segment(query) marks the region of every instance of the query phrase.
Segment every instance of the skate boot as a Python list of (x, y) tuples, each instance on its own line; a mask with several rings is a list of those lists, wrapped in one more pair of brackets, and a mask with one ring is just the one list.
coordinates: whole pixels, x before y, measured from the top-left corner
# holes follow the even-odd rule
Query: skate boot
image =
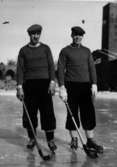
[(71, 148), (76, 150), (78, 147), (78, 141), (77, 137), (72, 137), (70, 147), (71, 145)]
[(35, 144), (35, 139), (30, 139), (27, 145), (28, 150), (29, 149), (33, 149), (36, 143)]
[(52, 152), (53, 153), (55, 153), (55, 151), (57, 148), (57, 146), (56, 146), (54, 141), (53, 140), (49, 140), (51, 141), (48, 141), (48, 146)]
[(87, 148), (94, 150), (93, 149), (96, 151), (98, 152), (96, 153), (103, 153), (103, 147), (102, 146), (97, 144), (93, 139), (88, 139), (86, 144)]

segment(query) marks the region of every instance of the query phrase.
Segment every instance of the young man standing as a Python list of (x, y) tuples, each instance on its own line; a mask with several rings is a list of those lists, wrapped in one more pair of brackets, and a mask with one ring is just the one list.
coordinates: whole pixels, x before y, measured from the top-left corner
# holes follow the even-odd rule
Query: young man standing
[[(20, 49), (18, 57), (17, 66), (17, 97), (21, 100), (23, 99), (26, 105), (31, 120), (36, 134), (36, 129), (38, 125), (38, 108), (40, 112), (40, 117), (41, 127), (45, 132), (49, 148), (52, 151), (56, 150), (57, 147), (54, 142), (54, 131), (56, 127), (56, 120), (55, 118), (53, 105), (52, 96), (54, 94), (55, 84), (55, 75), (54, 64), (50, 48), (47, 45), (40, 42), (40, 37), (42, 30), (42, 26), (37, 24), (34, 24), (27, 29), (28, 34), (30, 38), (30, 42)], [(35, 146), (35, 142), (33, 134), (24, 108), (23, 113), (23, 127), (26, 128), (29, 139), (29, 141), (27, 145), (27, 148), (32, 148)]]
[[(67, 101), (72, 112), (78, 127), (80, 127), (80, 123), (78, 113), (78, 107), (80, 110), (80, 118), (82, 125), (82, 126), (85, 131), (87, 142), (86, 144), (88, 148), (93, 149), (91, 148), (98, 150), (96, 151), (101, 152), (103, 151), (103, 147), (97, 144), (94, 140), (94, 129), (96, 125), (95, 111), (92, 99), (96, 96), (97, 91), (97, 87), (96, 82), (97, 84), (96, 72), (93, 60), (90, 49), (86, 47), (81, 44), (85, 31), (80, 27), (75, 26), (71, 28), (71, 31), (72, 43), (61, 50), (59, 57), (58, 64), (58, 79), (60, 88), (60, 92), (59, 93), (60, 97), (63, 101)], [(74, 124), (69, 113), (67, 112), (66, 130), (67, 129), (68, 129), (71, 137), (71, 148), (77, 149), (78, 145), (78, 143), (76, 135), (76, 129)]]

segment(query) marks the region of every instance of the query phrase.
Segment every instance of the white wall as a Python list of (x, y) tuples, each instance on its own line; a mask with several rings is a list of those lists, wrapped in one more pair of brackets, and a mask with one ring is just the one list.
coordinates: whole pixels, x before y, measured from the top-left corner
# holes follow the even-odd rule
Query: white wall
[[(92, 51), (96, 49), (100, 49), (101, 47), (102, 20), (102, 10), (103, 6), (108, 2), (106, 1), (89, 1), (67, 0), (1, 0), (0, 3), (0, 40), (0, 61), (6, 62), (10, 59), (17, 59), (18, 52), (21, 47), (28, 42), (29, 39), (26, 30), (31, 24), (37, 23), (43, 25), (43, 32), (41, 38), (42, 41), (46, 43), (51, 47), (54, 58), (54, 60), (57, 60), (60, 50), (60, 49), (71, 42), (71, 38), (70, 35), (71, 31), (71, 27), (75, 25), (81, 26), (85, 29), (86, 33), (83, 43), (89, 47), (90, 47)], [(9, 24), (3, 24), (4, 21), (9, 21)], [(82, 20), (86, 20), (83, 25)]]

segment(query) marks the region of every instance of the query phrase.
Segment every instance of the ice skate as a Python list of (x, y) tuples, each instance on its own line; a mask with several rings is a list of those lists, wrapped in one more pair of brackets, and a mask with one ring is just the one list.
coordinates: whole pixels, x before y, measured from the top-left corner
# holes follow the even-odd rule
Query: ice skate
[(96, 150), (98, 154), (99, 153), (103, 153), (103, 146), (97, 144), (96, 141), (95, 141), (92, 139), (88, 139), (86, 144), (87, 148)]
[(57, 148), (57, 146), (56, 146), (54, 141), (52, 140), (48, 142), (48, 146), (52, 152), (53, 153), (55, 153), (55, 151)]
[(72, 137), (71, 142), (70, 144), (71, 148), (76, 150), (78, 147), (78, 141), (77, 137)]
[(36, 143), (35, 144), (35, 139), (30, 139), (26, 147), (29, 149), (33, 149)]

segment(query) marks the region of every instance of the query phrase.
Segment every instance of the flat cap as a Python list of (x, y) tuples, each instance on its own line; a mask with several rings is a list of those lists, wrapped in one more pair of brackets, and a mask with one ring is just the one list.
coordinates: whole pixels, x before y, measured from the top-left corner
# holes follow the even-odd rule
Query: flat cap
[(36, 32), (41, 33), (42, 29), (42, 26), (37, 24), (33, 24), (35, 25), (31, 25), (27, 30), (27, 31), (29, 34), (34, 33)]
[(72, 34), (73, 35), (81, 35), (81, 36), (85, 34), (85, 32), (82, 28), (78, 26), (75, 26), (71, 28)]

